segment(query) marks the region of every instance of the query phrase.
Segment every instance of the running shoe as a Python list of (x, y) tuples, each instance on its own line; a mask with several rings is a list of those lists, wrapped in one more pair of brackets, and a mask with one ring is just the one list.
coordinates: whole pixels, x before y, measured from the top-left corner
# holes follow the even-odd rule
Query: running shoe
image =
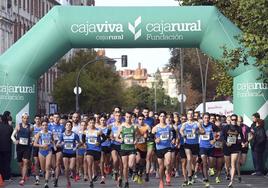
[(207, 179), (203, 182), (205, 183), (205, 187), (209, 187), (210, 185), (208, 179)]
[(214, 176), (215, 174), (215, 172), (213, 168), (209, 168), (209, 172), (208, 170), (209, 176)]
[(118, 188), (122, 188), (122, 185), (123, 183), (121, 178), (118, 178)]
[(48, 183), (45, 183), (44, 188), (49, 188)]
[(182, 185), (182, 187), (184, 187), (188, 185), (188, 181), (184, 181)]
[(89, 186), (90, 188), (94, 188), (94, 186), (93, 181), (91, 181)]
[(169, 186), (170, 186), (171, 179), (170, 175), (166, 175), (166, 185)]
[(188, 180), (188, 184), (186, 185), (193, 185), (193, 183), (194, 183), (192, 178), (191, 178)]
[(136, 173), (135, 175), (132, 176), (132, 180), (135, 182), (137, 182), (139, 177)]
[(164, 188), (164, 184), (163, 180), (160, 180), (159, 184), (159, 188)]
[(78, 175), (76, 175), (74, 181), (75, 179), (75, 183), (76, 182), (80, 180), (80, 176)]
[(241, 177), (238, 177), (238, 182), (241, 183), (242, 179)]
[(69, 182), (67, 182), (67, 188), (71, 188), (71, 183)]
[(24, 182), (25, 182), (22, 178), (19, 183), (19, 185), (24, 186)]
[(129, 188), (129, 183), (127, 182), (125, 182), (124, 188)]
[(220, 183), (221, 183), (221, 181), (219, 177), (217, 177), (216, 176), (215, 181), (217, 184)]
[(88, 177), (86, 176), (84, 176), (84, 181), (88, 181)]
[(149, 174), (147, 172), (145, 175), (145, 182), (149, 182)]
[(58, 179), (55, 179), (53, 183), (54, 188), (55, 187), (58, 187)]
[(102, 176), (100, 184), (105, 184), (105, 178), (106, 177)]
[(176, 178), (180, 176), (178, 171), (176, 171), (175, 175), (175, 179)]
[(98, 176), (96, 175), (92, 178), (93, 182), (96, 182), (98, 180)]
[(228, 188), (234, 187), (232, 185), (233, 182), (232, 181), (228, 184)]
[(137, 183), (139, 184), (143, 184), (144, 183), (143, 180), (142, 176), (138, 176), (138, 180)]
[(35, 183), (35, 185), (39, 185), (39, 179), (36, 178)]

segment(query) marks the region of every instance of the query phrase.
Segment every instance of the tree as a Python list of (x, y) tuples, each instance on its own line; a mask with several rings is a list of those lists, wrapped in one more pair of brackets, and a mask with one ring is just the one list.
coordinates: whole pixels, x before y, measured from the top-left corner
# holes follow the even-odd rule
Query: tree
[[(184, 82), (184, 88), (188, 88), (188, 91), (191, 92), (202, 94), (202, 88), (200, 70), (198, 58), (199, 54), (203, 73), (204, 74), (207, 61), (207, 56), (200, 52), (200, 50), (185, 48), (184, 50), (183, 48), (183, 76), (185, 81)], [(171, 57), (167, 66), (174, 74), (176, 78), (178, 85), (180, 85), (180, 79), (181, 75), (180, 70), (180, 56), (179, 49), (175, 48), (171, 49)], [(215, 92), (217, 84), (217, 80), (213, 80), (211, 79), (215, 70), (215, 63), (211, 60), (209, 60), (208, 76), (207, 83), (207, 93), (206, 95), (208, 100), (213, 100), (215, 95)], [(201, 101), (201, 97), (200, 99), (199, 97), (200, 101), (196, 101), (194, 102), (200, 103)], [(190, 86), (186, 86), (189, 85), (190, 83)]]
[(204, 0), (184, 0), (183, 3), (185, 5), (215, 5), (221, 12), (231, 20), (243, 31), (243, 35), (240, 37), (238, 39), (245, 48), (240, 48), (228, 51), (225, 50), (225, 55), (230, 65), (231, 61), (235, 66), (229, 67), (233, 69), (237, 67), (241, 63), (247, 64), (248, 62), (245, 61), (245, 58), (241, 58), (244, 54), (248, 54), (251, 56), (256, 58), (255, 66), (262, 72), (261, 78), (266, 82), (268, 81), (268, 19), (268, 1), (266, 0), (227, 0), (210, 1)]
[[(115, 104), (120, 105), (124, 102), (122, 101), (123, 95), (123, 90), (120, 78), (116, 73), (112, 71), (110, 67), (104, 66), (104, 62), (96, 62), (85, 67), (83, 71), (80, 76), (79, 86), (82, 88), (82, 92), (80, 95), (80, 108), (82, 112), (101, 112), (110, 111)], [(86, 51), (80, 51), (75, 54), (74, 58), (70, 61), (63, 61), (58, 65), (59, 69), (62, 73), (62, 75), (55, 83), (55, 88), (53, 94), (54, 99), (59, 105), (61, 112), (69, 112), (75, 110), (75, 96), (73, 92), (73, 88), (75, 87), (75, 81), (79, 70), (85, 63), (96, 58), (96, 52), (91, 50)]]

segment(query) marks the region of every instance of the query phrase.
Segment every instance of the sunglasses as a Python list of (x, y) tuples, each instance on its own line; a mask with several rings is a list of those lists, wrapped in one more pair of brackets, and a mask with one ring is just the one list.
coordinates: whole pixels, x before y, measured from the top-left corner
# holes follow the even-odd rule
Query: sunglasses
[(231, 121), (237, 121), (237, 119), (231, 119)]
[(141, 118), (140, 118), (137, 120), (145, 120)]

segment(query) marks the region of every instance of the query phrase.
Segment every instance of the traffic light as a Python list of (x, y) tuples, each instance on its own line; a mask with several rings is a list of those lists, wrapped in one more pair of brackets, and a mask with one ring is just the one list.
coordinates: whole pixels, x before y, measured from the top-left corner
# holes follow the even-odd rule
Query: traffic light
[(127, 67), (128, 66), (127, 62), (128, 64), (127, 55), (122, 55), (121, 58), (121, 66), (123, 67)]

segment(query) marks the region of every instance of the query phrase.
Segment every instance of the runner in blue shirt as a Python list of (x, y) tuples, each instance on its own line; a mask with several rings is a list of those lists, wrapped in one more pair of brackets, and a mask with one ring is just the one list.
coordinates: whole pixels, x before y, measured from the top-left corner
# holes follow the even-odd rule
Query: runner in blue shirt
[(35, 139), (34, 146), (39, 148), (38, 158), (39, 158), (41, 169), (44, 173), (45, 171), (45, 183), (44, 188), (48, 188), (48, 180), (50, 176), (51, 167), (52, 157), (52, 148), (54, 145), (55, 144), (53, 139), (52, 132), (48, 130), (48, 123), (45, 121), (41, 122), (42, 130), (36, 134)]
[(67, 121), (65, 126), (66, 128), (65, 132), (61, 135), (60, 139), (57, 144), (60, 147), (62, 147), (63, 159), (64, 166), (65, 172), (65, 176), (67, 180), (67, 188), (69, 188), (71, 187), (70, 178), (70, 172), (72, 172), (73, 176), (74, 177), (75, 177), (76, 171), (75, 167), (76, 161), (76, 151), (79, 146), (80, 146), (80, 142), (79, 137), (76, 133), (72, 132), (72, 126), (73, 126), (71, 121)]
[(109, 128), (106, 124), (106, 115), (101, 115), (100, 118), (99, 130), (101, 130), (105, 135), (107, 139), (103, 142), (101, 144), (101, 161), (100, 165), (101, 175), (101, 184), (105, 184), (105, 176), (106, 172), (108, 174), (110, 166), (109, 162), (111, 155), (110, 156), (111, 150), (111, 140), (109, 139), (111, 131), (110, 126)]
[[(53, 177), (55, 172), (55, 178), (53, 184), (56, 188), (58, 185), (58, 180), (60, 173), (61, 166), (62, 160), (62, 148), (60, 147), (55, 147), (57, 148), (52, 148), (52, 169), (55, 171), (52, 171), (52, 175)], [(60, 119), (60, 115), (57, 113), (56, 112), (53, 116), (53, 118), (54, 122), (49, 124), (48, 127), (51, 132), (52, 132), (55, 143), (57, 143), (65, 130), (64, 125), (62, 125), (59, 123)]]
[(197, 159), (196, 161), (197, 156), (199, 153), (199, 140), (198, 138), (199, 134), (203, 134), (204, 132), (204, 130), (199, 122), (193, 120), (193, 110), (188, 110), (187, 115), (187, 122), (185, 122), (182, 126), (180, 130), (180, 133), (183, 138), (185, 138), (185, 144), (184, 144), (187, 161), (188, 181), (188, 185), (192, 185), (194, 182), (192, 178), (192, 166), (194, 166), (195, 168), (196, 163)]
[[(213, 136), (213, 132), (215, 131), (211, 122), (209, 122), (210, 117), (209, 113), (204, 113), (203, 116), (202, 128), (205, 130), (204, 134), (201, 134), (199, 138), (199, 142), (200, 150), (199, 152), (201, 156), (203, 164), (203, 171), (205, 187), (209, 187), (208, 172), (208, 165), (210, 165), (209, 167), (210, 169), (213, 163), (213, 158), (212, 154), (213, 154), (214, 143), (212, 143), (214, 139)], [(208, 158), (210, 162), (208, 164)]]

